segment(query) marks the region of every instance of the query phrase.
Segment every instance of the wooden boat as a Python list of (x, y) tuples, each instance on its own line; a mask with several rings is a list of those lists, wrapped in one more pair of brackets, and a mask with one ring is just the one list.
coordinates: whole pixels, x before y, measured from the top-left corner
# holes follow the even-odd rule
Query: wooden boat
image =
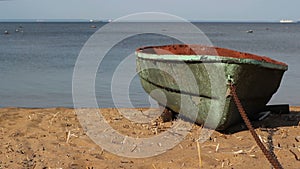
[[(222, 48), (197, 45), (192, 45), (174, 44), (174, 45), (142, 47), (136, 50), (137, 60), (137, 70), (142, 85), (145, 91), (151, 95), (158, 103), (173, 111), (193, 120), (197, 123), (219, 130), (223, 130), (234, 124), (242, 121), (231, 94), (229, 83), (233, 83), (236, 87), (236, 92), (250, 119), (257, 118), (258, 113), (264, 111), (268, 102), (279, 87), (283, 74), (289, 68), (286, 64), (269, 58)], [(157, 89), (163, 92), (164, 96), (150, 94)]]

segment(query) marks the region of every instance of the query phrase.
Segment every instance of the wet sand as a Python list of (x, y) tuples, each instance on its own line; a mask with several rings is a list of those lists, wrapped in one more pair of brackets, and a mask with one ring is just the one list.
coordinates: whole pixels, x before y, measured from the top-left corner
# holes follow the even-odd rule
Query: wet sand
[[(270, 165), (248, 131), (243, 124), (238, 124), (233, 130), (222, 133), (215, 131), (206, 142), (200, 144), (198, 149), (196, 141), (199, 137), (200, 126), (194, 125), (183, 141), (165, 153), (153, 157), (145, 158), (128, 158), (115, 155), (103, 149), (92, 141), (84, 132), (78, 120), (74, 109), (64, 108), (50, 108), (38, 109), (16, 108), (1, 108), (0, 113), (0, 168), (84, 168), (88, 169), (103, 168), (143, 168), (147, 169), (178, 168), (199, 168), (199, 162), (202, 168), (270, 168)], [(263, 120), (253, 122), (258, 134), (265, 145), (273, 150), (282, 164), (284, 168), (295, 169), (299, 168), (300, 164), (300, 107), (291, 107), (291, 114), (271, 114)], [(142, 124), (138, 123), (132, 123), (127, 119), (118, 113), (116, 109), (101, 109), (101, 113), (113, 128), (123, 134), (133, 137), (150, 137), (165, 131), (175, 122), (162, 122), (160, 118), (151, 122)], [(147, 109), (140, 109), (142, 113)], [(127, 112), (132, 110), (126, 109)]]

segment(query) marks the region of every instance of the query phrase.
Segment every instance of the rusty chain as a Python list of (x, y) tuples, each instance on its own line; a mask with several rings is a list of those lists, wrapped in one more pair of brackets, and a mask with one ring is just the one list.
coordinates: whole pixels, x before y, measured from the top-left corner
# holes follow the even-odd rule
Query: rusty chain
[(260, 148), (268, 160), (273, 166), (276, 169), (283, 169), (282, 165), (281, 165), (276, 156), (272, 151), (268, 151), (259, 138), (252, 125), (241, 103), (237, 95), (236, 91), (236, 87), (231, 83), (230, 85), (230, 89), (231, 93), (233, 96), (234, 101), (237, 107), (240, 114), (246, 125), (250, 131), (250, 132), (257, 144)]

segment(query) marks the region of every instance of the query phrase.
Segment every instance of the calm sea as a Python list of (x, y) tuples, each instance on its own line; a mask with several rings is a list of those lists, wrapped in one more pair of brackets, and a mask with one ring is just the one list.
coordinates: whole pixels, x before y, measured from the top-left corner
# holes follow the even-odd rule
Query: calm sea
[[(106, 23), (0, 23), (0, 107), (16, 106), (21, 107), (73, 107), (72, 90), (72, 80), (73, 70), (78, 56), (83, 46), (90, 37), (94, 33)], [(289, 69), (285, 74), (280, 87), (277, 93), (273, 97), (269, 104), (288, 103), (292, 105), (300, 105), (300, 64), (300, 24), (253, 23), (193, 23), (199, 28), (209, 37), (213, 45), (266, 56), (285, 62), (289, 65)], [(95, 81), (97, 101), (100, 107), (114, 107), (114, 102), (111, 95), (111, 85), (112, 77), (118, 66), (124, 58), (133, 53), (137, 47), (148, 45), (158, 45), (176, 43), (177, 41), (168, 37), (149, 33), (130, 37), (121, 42), (117, 43), (107, 54), (99, 66)], [(134, 77), (131, 81), (129, 88), (129, 96), (133, 105), (140, 107), (149, 106), (149, 100), (147, 95), (143, 90), (137, 77)], [(108, 38), (102, 41), (106, 43), (110, 43), (110, 35), (113, 36), (119, 33), (113, 30), (105, 32)], [(146, 23), (140, 27), (147, 27), (155, 25), (155, 23)], [(177, 34), (185, 34), (184, 29), (179, 28)], [(7, 35), (3, 33), (6, 30), (11, 33)], [(246, 30), (253, 30), (253, 33), (247, 33)], [(129, 28), (123, 32), (131, 32)], [(91, 28), (93, 24), (98, 28)], [(133, 23), (123, 23), (126, 24), (135, 24)]]

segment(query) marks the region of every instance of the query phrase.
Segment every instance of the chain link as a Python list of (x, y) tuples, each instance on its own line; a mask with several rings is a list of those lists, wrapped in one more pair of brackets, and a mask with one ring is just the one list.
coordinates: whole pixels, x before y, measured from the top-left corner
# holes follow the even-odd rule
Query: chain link
[(260, 148), (268, 160), (273, 166), (276, 169), (283, 169), (282, 165), (281, 165), (276, 156), (272, 151), (268, 151), (259, 138), (253, 127), (238, 97), (236, 92), (236, 88), (231, 82), (230, 87), (231, 93), (233, 96), (234, 101), (239, 111), (241, 116), (253, 137), (257, 144)]

